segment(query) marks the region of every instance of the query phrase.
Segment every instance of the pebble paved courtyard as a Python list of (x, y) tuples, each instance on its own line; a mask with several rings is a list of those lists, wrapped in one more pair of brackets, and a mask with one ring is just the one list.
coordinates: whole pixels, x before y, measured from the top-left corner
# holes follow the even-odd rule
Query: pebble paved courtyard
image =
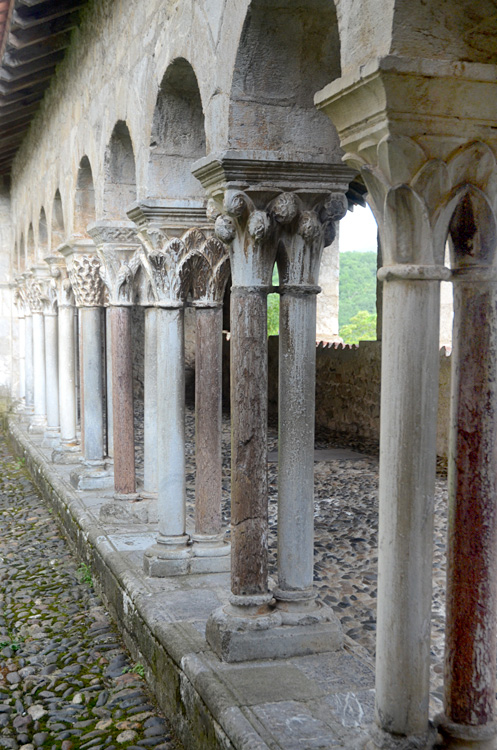
[[(4, 441), (0, 441), (0, 743), (0, 747), (29, 750), (41, 747), (57, 750), (113, 750), (150, 747), (159, 750), (180, 750), (140, 674), (143, 669), (129, 658), (104, 607), (93, 589), (90, 571), (78, 563), (61, 534), (50, 509), (43, 502), (26, 475), (21, 462), (11, 456)], [(315, 582), (321, 598), (337, 613), (350, 644), (374, 660), (376, 621), (378, 508), (377, 503), (378, 463), (373, 446), (348, 446), (370, 452), (341, 457), (325, 439), (316, 441), (315, 486)], [(435, 512), (434, 580), (432, 635), (432, 715), (441, 710), (445, 573), (444, 568), (447, 490), (444, 476), (437, 477)], [(269, 430), (269, 466), (270, 574), (276, 575), (277, 496), (276, 430)], [(194, 410), (186, 409), (188, 516), (193, 517), (195, 483)], [(230, 433), (229, 418), (223, 417), (223, 517), (229, 525)], [(142, 471), (143, 420), (137, 409), (137, 446), (138, 474)]]
[(93, 587), (90, 572), (74, 558), (50, 511), (42, 501), (24, 472), (20, 461), (12, 458), (4, 441), (0, 438), (0, 748), (31, 750), (44, 747), (53, 750), (117, 750), (122, 747), (131, 750), (179, 750), (180, 746), (171, 736), (167, 723), (159, 711), (141, 675), (142, 666), (132, 662)]

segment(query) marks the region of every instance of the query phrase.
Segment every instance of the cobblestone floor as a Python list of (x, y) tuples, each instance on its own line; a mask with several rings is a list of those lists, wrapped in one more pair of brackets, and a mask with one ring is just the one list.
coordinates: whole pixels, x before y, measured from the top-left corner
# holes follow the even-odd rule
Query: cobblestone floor
[(13, 460), (4, 442), (0, 441), (0, 748), (31, 750), (44, 747), (53, 750), (145, 750), (179, 750), (141, 675), (142, 667), (130, 660), (108, 615), (93, 589), (89, 570), (77, 563), (52, 516), (23, 472), (21, 462)]

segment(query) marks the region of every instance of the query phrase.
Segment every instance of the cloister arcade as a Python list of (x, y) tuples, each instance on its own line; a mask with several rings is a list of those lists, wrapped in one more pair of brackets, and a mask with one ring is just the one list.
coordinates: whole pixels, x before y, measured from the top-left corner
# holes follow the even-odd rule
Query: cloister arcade
[[(317, 598), (313, 583), (313, 481), (316, 331), (316, 298), (320, 290), (320, 262), (348, 208), (367, 199), (378, 223), (382, 253), (379, 274), (383, 296), (378, 616), (375, 719), (368, 748), (496, 748), (497, 734), (495, 707), (497, 647), (496, 284), (497, 195), (496, 38), (494, 3), (318, 0), (193, 0), (150, 0), (135, 4), (90, 0), (32, 124), (6, 171), (1, 205), (7, 207), (0, 249), (10, 266), (1, 298), (11, 304), (13, 333), (9, 345), (10, 394), (31, 435), (42, 435), (54, 465), (70, 465), (73, 488), (92, 491), (113, 487), (115, 505), (140, 502), (158, 522), (156, 542), (144, 552), (143, 568), (151, 579), (232, 571), (229, 604), (212, 612), (206, 627), (206, 642), (223, 662), (267, 659), (341, 649), (342, 633), (336, 615)], [(430, 622), (438, 382), (440, 282), (451, 281), (454, 291), (444, 714), (429, 716)], [(279, 400), (278, 577), (271, 588), (267, 566), (267, 293), (280, 294)], [(195, 338), (196, 484), (194, 531), (187, 531), (185, 505), (185, 326)], [(231, 365), (231, 535), (228, 543), (221, 513), (222, 332), (229, 310)], [(144, 477), (138, 483), (135, 468), (134, 405), (136, 361), (141, 362), (144, 397)], [(20, 15), (30, 3), (17, 0), (11, 4)], [(275, 265), (280, 276), (277, 290), (271, 285)], [(450, 264), (443, 258), (449, 240)]]

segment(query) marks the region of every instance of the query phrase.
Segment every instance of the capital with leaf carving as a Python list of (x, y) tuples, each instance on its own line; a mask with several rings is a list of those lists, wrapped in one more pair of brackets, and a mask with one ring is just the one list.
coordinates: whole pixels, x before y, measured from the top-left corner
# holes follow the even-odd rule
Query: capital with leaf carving
[(89, 236), (94, 240), (100, 262), (100, 275), (107, 291), (108, 301), (111, 306), (133, 306), (135, 294), (134, 283), (135, 276), (140, 266), (140, 243), (137, 237), (136, 228), (133, 222), (101, 221), (91, 224), (87, 229)]
[(74, 295), (77, 307), (100, 307), (104, 305), (104, 286), (100, 274), (101, 263), (97, 256), (94, 242), (90, 239), (76, 235), (58, 249), (65, 259), (68, 271), (68, 276)]

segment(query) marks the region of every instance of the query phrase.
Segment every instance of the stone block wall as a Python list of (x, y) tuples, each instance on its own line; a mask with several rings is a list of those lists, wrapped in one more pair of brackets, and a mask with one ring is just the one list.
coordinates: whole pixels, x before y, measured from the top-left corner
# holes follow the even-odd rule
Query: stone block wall
[[(316, 432), (331, 436), (347, 444), (373, 448), (379, 444), (380, 417), (381, 341), (364, 341), (358, 347), (339, 344), (318, 344), (316, 354)], [(439, 402), (437, 440), (437, 455), (443, 458), (447, 458), (450, 393), (450, 357), (446, 349), (442, 348), (440, 352)], [(268, 338), (269, 386), (268, 392), (270, 420), (275, 423), (277, 419), (278, 381), (278, 336)], [(225, 384), (229, 382), (225, 377)]]

